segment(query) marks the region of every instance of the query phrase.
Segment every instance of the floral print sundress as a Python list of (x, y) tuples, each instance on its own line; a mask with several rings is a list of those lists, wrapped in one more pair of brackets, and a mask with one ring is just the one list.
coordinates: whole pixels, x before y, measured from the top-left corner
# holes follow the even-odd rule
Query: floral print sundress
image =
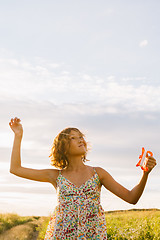
[(65, 239), (72, 240), (70, 239), (77, 240), (81, 239), (85, 240), (87, 239), (98, 240), (103, 240), (107, 239), (107, 233), (105, 217), (104, 211), (100, 203), (100, 196), (101, 186), (99, 177), (94, 167), (94, 175), (83, 184), (79, 188), (62, 175), (60, 170), (57, 179), (57, 184), (58, 204), (55, 209), (50, 219), (44, 240), (61, 240)]

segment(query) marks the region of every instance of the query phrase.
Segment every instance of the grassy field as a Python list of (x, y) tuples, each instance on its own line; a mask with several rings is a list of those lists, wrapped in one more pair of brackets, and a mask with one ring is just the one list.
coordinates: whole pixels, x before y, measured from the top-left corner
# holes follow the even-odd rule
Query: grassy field
[(147, 240), (145, 239), (153, 240), (160, 240), (160, 210), (153, 209), (151, 210), (136, 210), (124, 211), (110, 212), (106, 213), (106, 219), (107, 229), (108, 239), (123, 240)]
[[(154, 209), (148, 209), (146, 210), (136, 210), (120, 211), (106, 212), (106, 220), (107, 228), (108, 240), (112, 239), (119, 240), (147, 240), (145, 239), (154, 240), (160, 240), (160, 210)], [(49, 217), (21, 217), (15, 214), (0, 214), (0, 240), (8, 240), (12, 239), (17, 240), (43, 240), (44, 238), (49, 219)]]

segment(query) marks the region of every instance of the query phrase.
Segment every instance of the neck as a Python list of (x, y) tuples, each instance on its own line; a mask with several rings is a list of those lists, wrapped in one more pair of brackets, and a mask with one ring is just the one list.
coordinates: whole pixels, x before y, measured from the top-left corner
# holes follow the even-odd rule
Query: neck
[(67, 168), (67, 170), (72, 171), (77, 171), (85, 167), (85, 165), (82, 160), (82, 157), (80, 156), (72, 156), (68, 157), (69, 164)]

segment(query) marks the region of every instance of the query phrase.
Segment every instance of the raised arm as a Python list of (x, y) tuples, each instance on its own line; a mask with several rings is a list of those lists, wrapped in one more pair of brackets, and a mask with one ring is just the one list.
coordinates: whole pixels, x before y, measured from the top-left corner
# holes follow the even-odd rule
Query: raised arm
[(39, 170), (28, 168), (22, 167), (21, 164), (21, 143), (23, 134), (23, 130), (22, 125), (20, 122), (20, 119), (16, 118), (13, 119), (12, 118), (9, 124), (11, 128), (14, 133), (14, 141), (12, 150), (11, 159), (10, 171), (11, 173), (23, 178), (26, 178), (32, 180), (44, 182), (49, 182), (53, 184), (56, 188), (56, 179), (58, 175), (58, 170), (54, 169), (49, 169)]
[(124, 200), (125, 201), (131, 204), (136, 204), (141, 196), (145, 187), (147, 181), (148, 175), (153, 168), (154, 168), (156, 164), (156, 160), (152, 157), (148, 157), (147, 162), (146, 160), (146, 165), (148, 168), (148, 172), (143, 171), (143, 174), (141, 178), (139, 183), (131, 190), (129, 190), (122, 186), (122, 185), (115, 181), (113, 177), (106, 171), (102, 168), (97, 167), (97, 172), (100, 178), (101, 184), (107, 189), (117, 196)]

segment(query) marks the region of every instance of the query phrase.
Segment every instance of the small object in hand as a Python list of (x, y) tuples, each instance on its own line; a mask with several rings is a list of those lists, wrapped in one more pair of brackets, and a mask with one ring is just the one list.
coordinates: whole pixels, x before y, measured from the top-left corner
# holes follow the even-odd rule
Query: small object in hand
[(150, 155), (151, 156), (153, 156), (153, 153), (150, 151), (145, 151), (144, 147), (142, 147), (142, 153), (139, 157), (139, 161), (136, 166), (136, 167), (140, 166), (142, 170), (147, 171), (148, 171), (148, 167), (144, 166), (145, 159)]

